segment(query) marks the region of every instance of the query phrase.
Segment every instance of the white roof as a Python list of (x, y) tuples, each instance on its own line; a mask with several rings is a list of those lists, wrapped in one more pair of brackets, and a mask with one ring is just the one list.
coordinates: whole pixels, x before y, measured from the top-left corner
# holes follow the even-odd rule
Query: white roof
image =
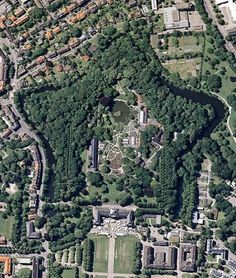
[(236, 20), (236, 3), (234, 2), (232, 1), (234, 0), (229, 0), (228, 3), (229, 8), (231, 13), (231, 17), (232, 17), (235, 22)]
[(24, 258), (17, 258), (18, 263), (23, 264), (31, 264), (31, 258), (26, 258), (22, 257)]
[(228, 3), (228, 0), (215, 0), (215, 4), (219, 5), (223, 4)]
[(157, 0), (151, 0), (152, 11), (153, 10), (157, 10)]
[(183, 19), (179, 18), (179, 19), (177, 22), (174, 18), (173, 14), (176, 13), (174, 14), (178, 13), (176, 6), (172, 6), (174, 7), (170, 7), (164, 8), (164, 19), (165, 25), (167, 29), (184, 28), (185, 28), (189, 27), (189, 23), (187, 19)]

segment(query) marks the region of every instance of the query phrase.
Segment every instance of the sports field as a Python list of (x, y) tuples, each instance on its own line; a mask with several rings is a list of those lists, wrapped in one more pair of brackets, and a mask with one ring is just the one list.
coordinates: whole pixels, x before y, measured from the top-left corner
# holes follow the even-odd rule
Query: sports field
[(8, 219), (4, 219), (2, 216), (2, 213), (0, 213), (0, 224), (1, 222), (0, 229), (0, 235), (4, 236), (9, 239), (10, 239), (12, 233), (12, 229), (14, 221), (14, 217), (11, 217), (13, 216), (6, 218)]
[(62, 277), (65, 278), (74, 278), (75, 276), (75, 269), (65, 269), (67, 270), (63, 270)]
[(129, 235), (125, 236), (120, 236), (116, 238), (115, 243), (115, 258), (114, 269), (114, 273), (132, 273), (133, 262), (134, 260), (135, 255), (134, 253), (135, 245), (138, 240), (138, 239), (133, 236), (127, 236)]
[(96, 272), (107, 272), (108, 264), (108, 240), (107, 236), (99, 235), (91, 235), (90, 238), (94, 243), (94, 252), (93, 271)]

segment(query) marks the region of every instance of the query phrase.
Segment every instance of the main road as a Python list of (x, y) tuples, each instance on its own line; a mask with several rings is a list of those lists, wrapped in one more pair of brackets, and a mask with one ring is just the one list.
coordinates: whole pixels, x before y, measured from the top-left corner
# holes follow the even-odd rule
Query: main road
[[(227, 34), (225, 30), (224, 26), (219, 24), (214, 11), (211, 3), (210, 0), (204, 0), (204, 5), (205, 9), (208, 14), (209, 18), (211, 18), (213, 23), (215, 24), (220, 32), (224, 38), (228, 35)], [(226, 40), (225, 45), (226, 49), (231, 52), (236, 56), (236, 50), (231, 42), (230, 42)]]
[[(0, 105), (10, 105), (13, 112), (17, 117), (20, 124), (20, 129), (16, 132), (19, 134), (25, 134), (36, 141), (38, 145), (41, 156), (42, 164), (42, 177), (40, 189), (38, 190), (39, 200), (39, 204), (37, 214), (40, 218), (42, 215), (42, 208), (44, 204), (42, 200), (43, 192), (43, 184), (45, 176), (46, 164), (47, 162), (45, 152), (40, 143), (40, 139), (38, 137), (34, 132), (27, 124), (22, 117), (18, 111), (16, 106), (14, 102), (14, 95), (21, 87), (21, 81), (17, 79), (18, 54), (16, 50), (12, 47), (10, 41), (6, 38), (0, 38), (0, 49), (2, 49), (5, 55), (9, 57), (12, 62), (14, 63), (15, 71), (14, 77), (12, 79), (10, 84), (12, 88), (8, 95), (8, 98), (0, 98)], [(45, 264), (47, 261), (47, 257), (50, 252), (48, 242), (44, 240), (43, 247), (46, 251), (40, 254), (44, 258)], [(6, 46), (9, 50), (10, 55), (3, 50)], [(45, 228), (41, 229), (42, 237), (46, 231)], [(44, 271), (42, 277), (46, 278), (47, 272), (48, 271)]]

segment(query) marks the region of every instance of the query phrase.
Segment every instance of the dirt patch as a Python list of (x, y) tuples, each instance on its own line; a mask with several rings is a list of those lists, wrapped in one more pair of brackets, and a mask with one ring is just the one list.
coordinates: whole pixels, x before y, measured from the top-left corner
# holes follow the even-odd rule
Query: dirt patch
[(17, 185), (13, 183), (12, 185), (12, 183), (8, 185), (10, 186), (7, 188), (6, 187), (6, 192), (10, 195), (11, 195), (15, 194), (18, 190), (17, 186), (15, 186)]

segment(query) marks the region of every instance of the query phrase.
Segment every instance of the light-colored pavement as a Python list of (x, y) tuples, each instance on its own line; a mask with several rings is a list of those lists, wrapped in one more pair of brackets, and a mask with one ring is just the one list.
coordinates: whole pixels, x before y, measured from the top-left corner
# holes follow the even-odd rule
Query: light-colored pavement
[(222, 100), (229, 109), (229, 115), (227, 119), (227, 126), (231, 135), (232, 136), (235, 143), (236, 143), (236, 137), (235, 137), (233, 132), (230, 126), (230, 121), (232, 110), (232, 108), (224, 98), (218, 94), (213, 92), (210, 92), (217, 97)]
[[(8, 39), (5, 39), (1, 38), (0, 41), (0, 47), (2, 48), (6, 45), (9, 49), (10, 55), (7, 55), (14, 64), (15, 70), (15, 74), (12, 80), (11, 81), (12, 90), (9, 94), (8, 99), (0, 98), (0, 104), (6, 105), (10, 105), (13, 112), (16, 116), (17, 117), (21, 127), (20, 128), (16, 133), (18, 134), (22, 134), (24, 133), (35, 140), (35, 141), (39, 143), (39, 150), (41, 155), (42, 163), (42, 180), (40, 188), (38, 191), (39, 199), (39, 205), (37, 213), (41, 218), (42, 214), (42, 209), (44, 202), (40, 199), (43, 195), (43, 183), (45, 175), (46, 163), (46, 158), (44, 150), (40, 145), (40, 141), (38, 137), (24, 121), (22, 117), (18, 111), (14, 102), (14, 95), (16, 91), (20, 89), (20, 83), (17, 79), (18, 54), (11, 46), (11, 45)], [(48, 242), (46, 241), (42, 243), (45, 250), (46, 251), (40, 254), (44, 259), (46, 265), (47, 260), (47, 257), (50, 252)], [(44, 227), (41, 231), (43, 237), (46, 231)], [(46, 278), (47, 272), (46, 270), (42, 275), (43, 278)], [(31, 254), (36, 256), (38, 255), (36, 254)]]
[(115, 238), (111, 237), (110, 239), (109, 237), (109, 243), (108, 260), (108, 277), (113, 277), (114, 268), (115, 252)]
[[(208, 14), (209, 18), (211, 18), (213, 22), (217, 27), (220, 32), (224, 38), (225, 38), (227, 34), (226, 33), (224, 26), (219, 24), (218, 22), (211, 3), (209, 0), (204, 0), (204, 5), (205, 9)], [(227, 41), (226, 40), (225, 46), (227, 50), (231, 52), (236, 56), (236, 50), (231, 42)]]

